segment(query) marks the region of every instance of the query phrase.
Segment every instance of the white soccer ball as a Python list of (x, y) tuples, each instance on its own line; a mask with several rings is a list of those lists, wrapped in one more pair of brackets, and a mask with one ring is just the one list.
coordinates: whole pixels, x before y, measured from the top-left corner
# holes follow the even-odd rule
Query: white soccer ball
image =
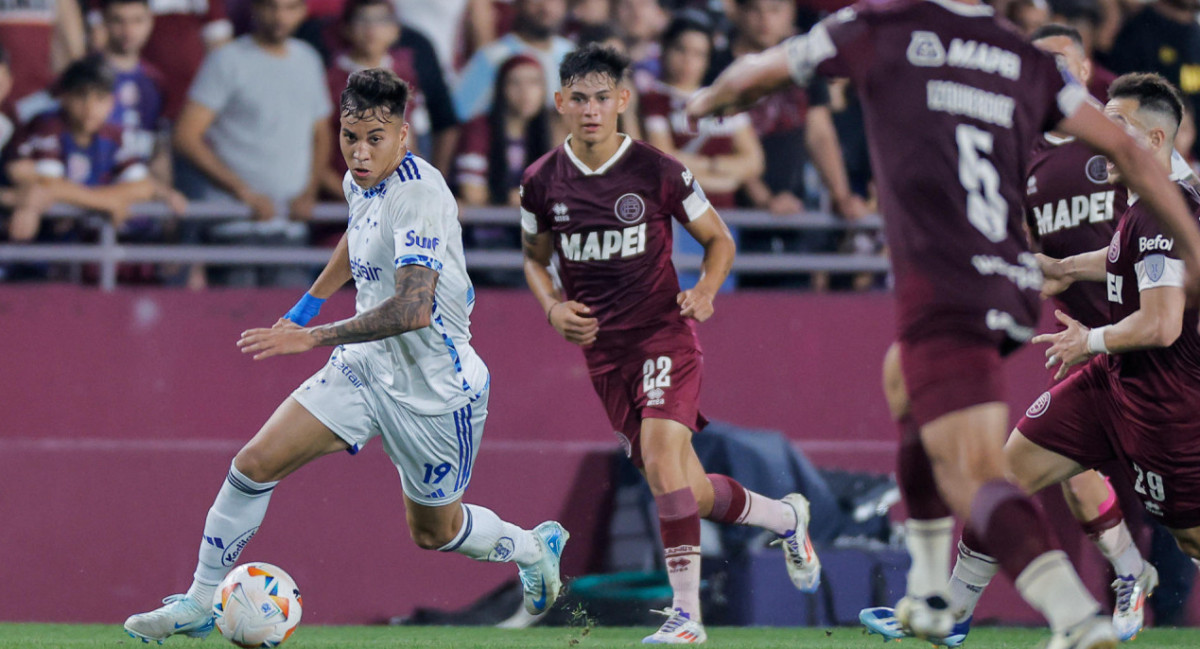
[(223, 636), (235, 645), (248, 648), (275, 647), (283, 643), (293, 632), (300, 621), (302, 612), (301, 595), (293, 579), (281, 569), (268, 563), (254, 562), (238, 566), (222, 581), (214, 595), (213, 610), (216, 626)]

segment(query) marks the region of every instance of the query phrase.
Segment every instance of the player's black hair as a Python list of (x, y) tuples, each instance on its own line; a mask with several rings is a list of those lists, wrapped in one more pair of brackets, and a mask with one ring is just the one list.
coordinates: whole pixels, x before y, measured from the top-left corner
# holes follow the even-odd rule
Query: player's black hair
[(58, 94), (73, 94), (94, 91), (113, 93), (115, 86), (115, 76), (112, 70), (100, 55), (91, 55), (70, 64), (60, 75), (55, 85)]
[(372, 114), (381, 121), (387, 122), (396, 117), (403, 121), (405, 109), (410, 96), (410, 86), (390, 69), (372, 68), (352, 73), (340, 98), (341, 115), (360, 119)]
[(713, 43), (714, 29), (712, 22), (705, 13), (692, 10), (684, 10), (676, 14), (671, 20), (659, 39), (664, 50), (671, 46), (684, 34), (690, 32), (699, 32), (706, 36), (710, 44), (710, 50)]
[(566, 87), (592, 74), (598, 74), (609, 77), (615, 86), (620, 84), (631, 64), (630, 58), (611, 47), (602, 46), (597, 43), (591, 43), (568, 54), (563, 60), (559, 69), (561, 87)]
[(1066, 25), (1055, 23), (1047, 23), (1037, 28), (1030, 36), (1030, 41), (1035, 42), (1042, 39), (1063, 36), (1067, 37), (1073, 42), (1082, 50), (1084, 49), (1084, 44), (1081, 33), (1076, 28)]
[(1108, 95), (1110, 99), (1134, 99), (1138, 101), (1140, 110), (1147, 110), (1171, 116), (1176, 127), (1181, 123), (1184, 113), (1184, 102), (1180, 91), (1164, 77), (1155, 73), (1129, 73), (1119, 77), (1109, 86)]
[(393, 19), (396, 19), (395, 7), (390, 0), (350, 0), (344, 4), (340, 18), (343, 24), (349, 24), (360, 11), (365, 8), (375, 6), (384, 6), (388, 8), (392, 15)]

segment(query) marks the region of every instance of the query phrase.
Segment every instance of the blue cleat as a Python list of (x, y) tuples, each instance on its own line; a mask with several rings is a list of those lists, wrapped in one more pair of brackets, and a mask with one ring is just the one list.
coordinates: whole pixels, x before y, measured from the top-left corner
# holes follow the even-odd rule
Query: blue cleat
[[(881, 635), (884, 641), (899, 640), (916, 636), (903, 628), (895, 616), (894, 609), (887, 607), (875, 607), (863, 609), (859, 616), (860, 621), (870, 634), (876, 634)], [(962, 646), (969, 632), (972, 618), (955, 623), (949, 635), (943, 639), (930, 641), (936, 646), (944, 646), (950, 648), (954, 648)]]
[(214, 629), (214, 620), (211, 608), (203, 606), (185, 595), (171, 595), (163, 600), (165, 605), (153, 611), (132, 616), (124, 623), (124, 630), (132, 637), (146, 643), (152, 640), (159, 644), (172, 635), (181, 634), (196, 638), (204, 638)]
[(523, 600), (526, 611), (532, 615), (538, 615), (545, 612), (557, 599), (561, 590), (560, 562), (564, 546), (570, 535), (560, 523), (553, 521), (548, 521), (536, 526), (532, 532), (537, 538), (542, 550), (542, 557), (536, 562), (529, 565), (518, 565), (520, 579), (523, 589)]

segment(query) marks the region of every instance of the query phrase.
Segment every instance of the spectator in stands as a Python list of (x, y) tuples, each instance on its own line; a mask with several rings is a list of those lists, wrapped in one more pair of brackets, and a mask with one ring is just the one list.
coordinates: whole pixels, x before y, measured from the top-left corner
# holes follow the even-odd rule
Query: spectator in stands
[[(341, 21), (343, 36), (349, 47), (334, 58), (326, 74), (329, 93), (334, 106), (340, 104), (340, 97), (350, 75), (359, 70), (378, 67), (390, 69), (409, 84), (411, 91), (406, 117), (410, 124), (409, 145), (414, 152), (427, 158), (438, 168), (449, 174), (458, 139), (458, 124), (449, 92), (432, 47), (425, 37), (411, 28), (401, 27), (390, 0), (349, 0), (344, 6)], [(322, 185), (326, 195), (343, 200), (342, 181), (347, 168), (338, 146), (331, 146), (328, 166), (323, 175)], [(330, 119), (332, 142), (337, 142), (340, 131), (340, 115), (333, 114)]]
[[(248, 243), (298, 245), (307, 240), (307, 226), (293, 221), (310, 219), (331, 143), (328, 122), (332, 109), (320, 56), (312, 47), (290, 36), (306, 16), (304, 0), (255, 0), (253, 6), (255, 31), (209, 53), (199, 71), (174, 131), (174, 144), (178, 152), (204, 174), (182, 188), (189, 198), (204, 200), (235, 199), (249, 205), (256, 223), (222, 224), (208, 233), (217, 239)], [(247, 272), (229, 281), (252, 284), (263, 279)], [(309, 278), (294, 274), (279, 282), (307, 283)]]
[(610, 25), (613, 19), (612, 0), (569, 0), (568, 16), (564, 30), (565, 34), (577, 42), (580, 30)]
[(45, 90), (53, 85), (56, 76), (70, 64), (85, 54), (85, 32), (79, 5), (76, 0), (24, 0), (0, 2), (0, 43), (12, 54), (11, 67), (13, 87), (4, 110), (17, 118), (19, 124), (26, 123), (42, 111), (54, 109), (53, 100)]
[[(154, 27), (141, 53), (142, 58), (160, 73), (163, 80), (163, 112), (167, 119), (173, 121), (178, 118), (186, 101), (188, 90), (206, 54), (226, 43), (233, 37), (233, 26), (226, 14), (225, 0), (149, 0), (149, 7), (154, 17)], [(102, 29), (98, 34), (94, 32), (100, 42), (108, 37)], [(99, 25), (104, 24), (99, 15), (93, 15), (92, 22)]]
[[(1197, 21), (1197, 13), (1200, 9), (1200, 0), (1157, 0), (1126, 20), (1104, 62), (1116, 73), (1139, 72), (1155, 72), (1161, 74), (1182, 91), (1195, 111), (1200, 105), (1200, 25)], [(1193, 147), (1193, 153), (1200, 153), (1200, 149)]]
[(492, 42), (497, 36), (494, 10), (492, 0), (439, 0), (435, 3), (428, 0), (394, 0), (399, 14), (405, 25), (416, 29), (429, 38), (446, 78), (453, 79), (459, 64), (468, 59), (478, 49)]
[(1004, 15), (1026, 36), (1031, 35), (1036, 29), (1050, 21), (1050, 9), (1045, 0), (1014, 0), (1006, 3)]
[(180, 193), (172, 189), (172, 162), (165, 120), (162, 114), (163, 102), (161, 73), (141, 59), (141, 53), (150, 35), (154, 23), (148, 0), (103, 0), (103, 23), (106, 36), (103, 57), (115, 77), (114, 108), (107, 121), (123, 130), (123, 146), (134, 148), (139, 156), (149, 161), (151, 177), (156, 183), (158, 192), (167, 197), (167, 202), (177, 215), (186, 210), (187, 201)]
[(662, 5), (661, 0), (616, 0), (614, 10), (616, 21), (626, 43), (626, 51), (633, 62), (632, 69), (635, 81), (641, 88), (643, 83), (658, 79), (661, 73), (659, 62), (661, 51), (661, 38), (671, 16)]
[(114, 75), (100, 56), (92, 56), (72, 64), (63, 72), (56, 86), (60, 109), (36, 117), (22, 132), (15, 142), (15, 159), (8, 163), (6, 170), (16, 189), (4, 197), (13, 211), (8, 226), (9, 238), (14, 241), (29, 241), (37, 236), (42, 226), (42, 215), (49, 207), (60, 202), (108, 214), (117, 226), (124, 224), (131, 204), (155, 199), (156, 189), (150, 179), (145, 159), (139, 156), (135, 148), (122, 146), (122, 129), (106, 122), (114, 107)]
[(495, 90), (495, 100), (489, 113), (473, 120), (465, 126), (456, 166), (459, 197), (467, 205), (506, 205), (515, 207), (520, 205), (519, 189), (521, 176), (525, 168), (553, 147), (551, 125), (554, 113), (546, 106), (544, 72), (538, 60), (526, 54), (518, 54), (505, 61), (500, 67)]
[(735, 206), (735, 193), (747, 183), (756, 179), (763, 173), (763, 151), (748, 117), (745, 113), (725, 118), (707, 118), (696, 121), (689, 120), (685, 112), (686, 102), (703, 84), (712, 52), (713, 36), (705, 15), (685, 12), (672, 20), (662, 36), (661, 83), (641, 95), (643, 126), (648, 143), (678, 159), (694, 174), (715, 208)]
[[(834, 211), (848, 219), (857, 220), (869, 212), (865, 202), (851, 191), (829, 103), (828, 89), (823, 83), (813, 83), (808, 89), (796, 88), (767, 97), (748, 113), (764, 149), (765, 171), (761, 179), (747, 184), (747, 197), (753, 206), (779, 214), (795, 214), (805, 211), (804, 198), (808, 192), (805, 181), (803, 152), (807, 151), (829, 194)], [(792, 0), (737, 0), (733, 18), (736, 31), (731, 35), (729, 48), (716, 52), (707, 78), (714, 78), (737, 57), (760, 52), (781, 42), (794, 33), (795, 9)]]
[[(544, 70), (557, 71), (562, 58), (574, 48), (574, 43), (558, 34), (566, 15), (566, 0), (514, 0), (516, 14), (513, 31), (476, 52), (463, 70), (454, 93), (454, 101), (458, 118), (465, 123), (487, 112), (493, 99), (492, 95), (499, 66), (514, 54), (528, 54), (538, 59)], [(547, 96), (551, 98), (559, 86), (558, 74), (546, 74)]]
[(0, 151), (4, 151), (15, 133), (15, 124), (11, 114), (4, 108), (8, 106), (7, 99), (12, 91), (13, 85), (10, 58), (7, 50), (0, 43)]

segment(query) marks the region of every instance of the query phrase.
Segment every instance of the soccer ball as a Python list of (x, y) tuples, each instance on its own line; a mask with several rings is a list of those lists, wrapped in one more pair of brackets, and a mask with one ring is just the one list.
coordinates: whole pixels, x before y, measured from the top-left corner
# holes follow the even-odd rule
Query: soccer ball
[(255, 562), (241, 565), (235, 569), (222, 581), (214, 595), (213, 610), (216, 626), (223, 636), (235, 645), (248, 648), (275, 647), (284, 642), (293, 632), (301, 619), (302, 603), (300, 593), (293, 579), (281, 569), (268, 563)]

